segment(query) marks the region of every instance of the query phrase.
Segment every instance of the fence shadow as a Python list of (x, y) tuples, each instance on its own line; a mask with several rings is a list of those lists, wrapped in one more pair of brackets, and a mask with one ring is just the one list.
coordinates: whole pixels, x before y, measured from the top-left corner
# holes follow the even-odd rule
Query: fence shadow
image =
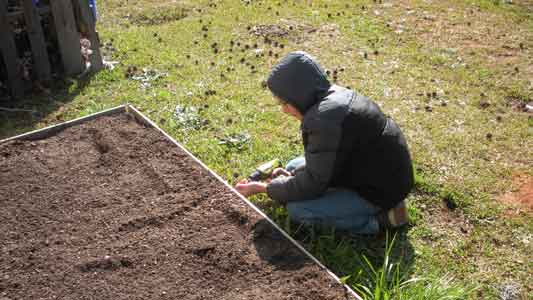
[[(49, 88), (35, 89), (25, 97), (19, 99), (7, 98), (0, 99), (0, 139), (6, 138), (12, 136), (31, 130), (39, 123), (49, 118), (51, 114), (56, 113), (61, 110), (61, 107), (70, 102), (82, 92), (90, 84), (93, 79), (93, 74), (89, 74), (81, 79), (73, 79), (71, 78), (54, 80), (53, 84)], [(60, 112), (58, 113), (57, 120), (46, 120), (52, 123), (58, 123), (64, 121)]]

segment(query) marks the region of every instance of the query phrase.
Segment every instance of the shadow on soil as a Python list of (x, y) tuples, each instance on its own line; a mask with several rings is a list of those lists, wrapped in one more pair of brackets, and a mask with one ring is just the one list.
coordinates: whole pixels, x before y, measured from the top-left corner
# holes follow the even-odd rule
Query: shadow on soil
[[(8, 98), (7, 96), (0, 98), (0, 139), (20, 134), (33, 128), (38, 123), (44, 120), (51, 114), (57, 111), (64, 105), (70, 102), (86, 88), (92, 81), (93, 75), (89, 75), (82, 79), (60, 79), (55, 81), (49, 89), (44, 88), (38, 91), (33, 91), (27, 95), (20, 99), (16, 99)], [(52, 123), (58, 123), (63, 121), (59, 115), (57, 121), (52, 120)]]
[(276, 267), (283, 270), (294, 270), (299, 269), (305, 265), (308, 261), (294, 245), (277, 230), (265, 219), (262, 219), (253, 225), (252, 234), (253, 232), (253, 242), (259, 257)]

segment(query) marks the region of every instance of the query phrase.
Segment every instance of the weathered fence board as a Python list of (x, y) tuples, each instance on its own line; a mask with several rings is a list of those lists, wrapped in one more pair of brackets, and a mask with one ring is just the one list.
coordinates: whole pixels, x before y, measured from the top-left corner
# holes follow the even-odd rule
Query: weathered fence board
[(22, 0), (27, 32), (30, 40), (34, 62), (34, 68), (37, 78), (42, 81), (47, 81), (51, 79), (51, 72), (50, 63), (42, 28), (41, 23), (41, 18), (32, 0)]
[(100, 71), (103, 67), (102, 59), (100, 51), (100, 42), (96, 30), (96, 21), (94, 16), (90, 8), (87, 3), (87, 0), (74, 0), (73, 4), (79, 14), (78, 23), (81, 32), (84, 33), (91, 43), (91, 49), (93, 50), (93, 54), (90, 57), (91, 67), (91, 71)]
[(73, 11), (71, 0), (51, 0), (50, 4), (57, 34), (59, 47), (65, 72), (68, 75), (76, 75), (82, 73), (86, 68), (81, 55), (80, 36), (77, 30), (76, 22)]
[(21, 68), (19, 68), (18, 61), (17, 51), (12, 28), (7, 19), (7, 0), (0, 0), (0, 51), (3, 57), (3, 60), (7, 70), (7, 77), (9, 86), (13, 97), (21, 97), (24, 93), (24, 88), (22, 79)]
[[(20, 0), (14, 1), (0, 0), (0, 60), (2, 71), (2, 85), (7, 84), (9, 92), (13, 98), (21, 98), (29, 86), (38, 83), (50, 83), (53, 75), (64, 75), (71, 76), (86, 74), (86, 63), (88, 59), (91, 66), (90, 71), (96, 72), (104, 68), (100, 48), (100, 41), (95, 28), (96, 18), (91, 9), (87, 0), (60, 0), (40, 1), (36, 4), (36, 0)], [(91, 52), (85, 51), (86, 43), (89, 39)], [(59, 66), (55, 65), (56, 58), (62, 59)], [(29, 51), (32, 55), (31, 61), (27, 60)], [(4, 88), (1, 93), (5, 93)]]

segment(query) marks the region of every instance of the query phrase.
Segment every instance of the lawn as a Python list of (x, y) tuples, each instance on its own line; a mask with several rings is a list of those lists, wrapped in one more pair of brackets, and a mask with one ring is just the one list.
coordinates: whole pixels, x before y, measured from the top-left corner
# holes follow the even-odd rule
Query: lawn
[[(297, 122), (284, 116), (264, 84), (270, 68), (289, 51), (305, 50), (316, 57), (340, 85), (348, 86), (374, 99), (401, 127), (406, 135), (415, 162), (417, 186), (408, 199), (411, 225), (397, 233), (391, 257), (407, 278), (437, 278), (456, 287), (476, 288), (468, 297), (475, 299), (533, 299), (533, 286), (530, 278), (533, 273), (533, 115), (528, 106), (533, 104), (533, 3), (527, 0), (503, 1), (494, 0), (392, 1), (203, 1), (108, 0), (99, 2), (99, 31), (106, 60), (118, 62), (112, 70), (105, 70), (86, 80), (69, 79), (56, 83), (51, 93), (35, 95), (8, 105), (35, 112), (0, 112), (0, 136), (5, 137), (96, 112), (128, 102), (137, 107), (231, 184), (246, 176), (258, 164), (276, 157), (286, 161), (302, 152)], [(256, 197), (255, 201), (348, 283), (355, 287), (365, 282), (365, 256), (372, 264), (382, 263), (386, 237), (343, 237), (327, 230), (296, 228), (287, 222), (284, 210), (264, 197)]]

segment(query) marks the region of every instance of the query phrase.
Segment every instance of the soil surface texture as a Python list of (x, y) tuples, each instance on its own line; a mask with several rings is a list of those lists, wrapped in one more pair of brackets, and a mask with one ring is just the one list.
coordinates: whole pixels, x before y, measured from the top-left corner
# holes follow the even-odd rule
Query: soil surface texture
[(12, 141), (0, 145), (0, 299), (229, 299), (350, 299), (344, 288), (303, 254), (235, 194), (155, 129), (143, 127), (125, 113), (100, 118), (66, 129), (50, 138), (34, 141)]

